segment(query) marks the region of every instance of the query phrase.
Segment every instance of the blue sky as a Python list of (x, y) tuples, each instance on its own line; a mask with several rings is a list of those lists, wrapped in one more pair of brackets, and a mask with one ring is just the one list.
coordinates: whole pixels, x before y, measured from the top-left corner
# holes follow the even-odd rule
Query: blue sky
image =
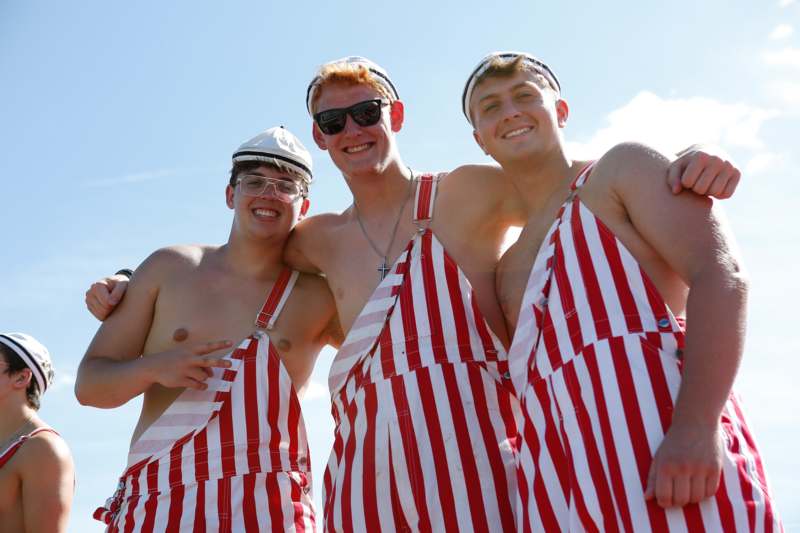
[[(83, 292), (92, 280), (124, 266), (135, 266), (155, 248), (179, 242), (224, 242), (232, 218), (222, 198), (231, 152), (241, 141), (272, 125), (285, 124), (312, 150), (317, 180), (312, 190), (312, 213), (346, 208), (351, 196), (326, 154), (314, 148), (303, 100), (307, 83), (319, 63), (353, 53), (369, 57), (387, 68), (407, 106), (406, 124), (398, 139), (406, 163), (419, 170), (445, 170), (462, 163), (488, 161), (473, 142), (458, 102), (465, 78), (479, 58), (494, 49), (526, 49), (547, 61), (558, 74), (572, 112), (565, 134), (575, 155), (593, 156), (621, 140), (644, 140), (666, 150), (677, 150), (692, 142), (713, 142), (729, 152), (745, 174), (736, 198), (724, 203), (752, 277), (747, 353), (737, 384), (755, 429), (787, 529), (800, 528), (800, 462), (795, 451), (800, 429), (793, 386), (800, 370), (796, 302), (800, 296), (800, 282), (794, 273), (800, 236), (800, 176), (796, 146), (800, 110), (800, 4), (794, 0), (606, 3), (507, 1), (488, 2), (454, 1), (385, 4), (366, 2), (160, 2), (112, 3), (94, 0), (83, 2), (1, 2), (0, 12), (0, 172), (3, 196), (0, 225), (4, 253), (0, 262), (0, 330), (31, 332), (52, 349), (59, 383), (45, 398), (42, 416), (64, 434), (76, 457), (78, 484), (70, 531), (100, 531), (89, 513), (113, 492), (139, 408), (137, 400), (113, 412), (80, 407), (71, 393), (77, 365), (98, 324), (84, 309)], [(330, 445), (331, 421), (324, 382), (333, 352), (325, 350), (305, 404), (319, 499), (319, 485)]]

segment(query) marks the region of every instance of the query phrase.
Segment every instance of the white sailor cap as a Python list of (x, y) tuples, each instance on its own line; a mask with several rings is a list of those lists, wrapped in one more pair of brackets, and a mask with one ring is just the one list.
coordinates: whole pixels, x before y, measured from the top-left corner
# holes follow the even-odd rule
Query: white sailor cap
[(521, 56), (524, 58), (525, 63), (529, 64), (535, 71), (545, 77), (553, 89), (560, 95), (561, 90), (560, 83), (555, 75), (548, 65), (529, 53), (513, 51), (499, 51), (493, 52), (482, 58), (467, 80), (462, 95), (462, 111), (471, 125), (472, 121), (469, 110), (469, 103), (477, 80), (489, 67), (492, 60), (497, 59), (505, 60), (510, 62)]
[(313, 181), (312, 170), (312, 160), (309, 152), (296, 136), (282, 126), (270, 128), (245, 142), (237, 148), (232, 157), (233, 163), (249, 161), (259, 161), (267, 163), (280, 163), (285, 164), (296, 170), (303, 178), (307, 186)]
[(54, 375), (52, 363), (48, 349), (31, 336), (23, 333), (0, 333), (0, 343), (6, 346), (19, 356), (22, 360), (31, 370), (40, 392), (43, 394), (52, 383)]
[(361, 56), (349, 56), (328, 62), (320, 66), (314, 77), (309, 84), (307, 90), (306, 103), (309, 114), (311, 114), (311, 104), (322, 80), (320, 74), (322, 70), (329, 66), (337, 64), (356, 65), (361, 65), (374, 75), (376, 81), (382, 85), (395, 100), (399, 99), (398, 93), (387, 72), (377, 64), (370, 60)]

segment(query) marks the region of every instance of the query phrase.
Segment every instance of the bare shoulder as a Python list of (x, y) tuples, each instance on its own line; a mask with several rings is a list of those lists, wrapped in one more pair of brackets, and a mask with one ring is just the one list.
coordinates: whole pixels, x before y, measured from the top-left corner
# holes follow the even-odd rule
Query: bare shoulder
[(330, 252), (334, 233), (346, 223), (346, 218), (344, 214), (330, 213), (325, 213), (309, 217), (301, 221), (295, 226), (285, 247), (284, 258), (287, 264), (303, 272), (317, 273), (324, 269), (325, 259)]
[[(627, 142), (616, 145), (604, 154), (593, 166), (590, 182), (595, 186), (602, 185), (627, 188), (641, 186), (648, 186), (655, 182), (662, 188), (666, 188), (666, 173), (669, 166), (669, 159), (655, 149), (644, 144), (633, 142)], [(657, 182), (654, 178), (664, 178)]]
[(162, 281), (177, 274), (181, 274), (198, 266), (206, 255), (219, 248), (213, 246), (193, 244), (185, 244), (181, 245), (174, 245), (158, 249), (148, 256), (145, 260), (136, 270), (132, 279), (132, 283), (144, 281), (155, 282)]
[(27, 439), (18, 452), (21, 467), (35, 466), (38, 472), (42, 472), (55, 468), (60, 470), (67, 469), (72, 469), (73, 462), (71, 453), (64, 439), (59, 435), (50, 431), (42, 431)]
[(501, 168), (495, 165), (483, 165), (471, 164), (458, 167), (446, 175), (440, 182), (440, 187), (462, 189), (466, 187), (487, 188), (491, 188), (495, 189), (499, 187), (512, 186), (511, 182)]
[(326, 280), (323, 276), (316, 274), (300, 273), (295, 286), (301, 291), (304, 298), (312, 298), (316, 301), (324, 301), (330, 299), (333, 304), (331, 293)]

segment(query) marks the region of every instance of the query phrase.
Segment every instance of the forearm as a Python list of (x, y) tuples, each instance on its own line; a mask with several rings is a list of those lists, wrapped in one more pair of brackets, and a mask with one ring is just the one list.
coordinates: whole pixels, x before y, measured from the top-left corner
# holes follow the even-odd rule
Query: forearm
[(687, 305), (687, 331), (682, 380), (673, 415), (673, 425), (689, 425), (715, 427), (732, 388), (740, 362), (744, 344), (746, 324), (747, 282), (743, 274), (732, 266), (728, 271), (702, 273), (692, 279)]
[(81, 404), (101, 408), (112, 408), (120, 406), (147, 390), (154, 382), (151, 371), (148, 358), (140, 357), (128, 360), (118, 360), (102, 357), (86, 357), (79, 367), (75, 388), (76, 397)]

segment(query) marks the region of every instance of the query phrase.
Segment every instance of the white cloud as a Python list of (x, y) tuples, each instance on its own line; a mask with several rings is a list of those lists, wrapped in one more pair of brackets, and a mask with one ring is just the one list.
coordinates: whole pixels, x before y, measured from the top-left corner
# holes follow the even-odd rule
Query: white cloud
[(777, 169), (783, 161), (783, 156), (780, 154), (769, 152), (762, 152), (754, 155), (746, 164), (744, 170), (744, 175), (751, 175), (762, 174)]
[(800, 110), (800, 81), (776, 80), (767, 84), (766, 88), (769, 96), (795, 110)]
[(795, 0), (779, 0), (779, 7), (784, 8), (795, 3)]
[(663, 98), (649, 91), (642, 91), (624, 106), (609, 113), (607, 117), (608, 125), (594, 133), (590, 139), (584, 142), (567, 142), (570, 155), (577, 158), (591, 158), (603, 153), (617, 143), (634, 140), (646, 143), (667, 153), (674, 153), (693, 143), (712, 143), (726, 149), (737, 148), (760, 150), (765, 145), (758, 133), (764, 122), (778, 115), (778, 111), (755, 107), (742, 103), (729, 104), (705, 97), (675, 98)]
[(161, 169), (146, 171), (118, 176), (85, 181), (81, 185), (84, 187), (107, 187), (144, 182), (149, 181), (179, 176), (194, 175), (224, 172), (228, 169), (190, 168), (176, 168), (174, 169)]
[(776, 26), (770, 34), (768, 39), (775, 40), (779, 40), (787, 38), (792, 35), (794, 30), (792, 26), (788, 24), (780, 24)]
[(764, 59), (767, 64), (771, 66), (786, 67), (800, 68), (800, 48), (785, 47), (783, 50), (764, 52)]
[(75, 377), (74, 373), (69, 372), (57, 371), (55, 377), (54, 382), (49, 390), (58, 390), (67, 387), (71, 389), (75, 382)]

